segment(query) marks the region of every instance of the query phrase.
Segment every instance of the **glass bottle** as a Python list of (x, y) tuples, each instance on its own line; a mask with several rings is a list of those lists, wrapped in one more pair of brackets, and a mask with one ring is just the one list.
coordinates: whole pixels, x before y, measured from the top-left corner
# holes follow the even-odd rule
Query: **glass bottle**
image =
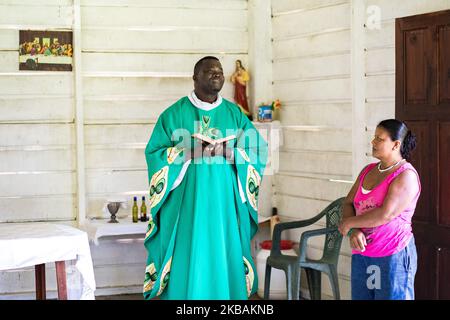
[(145, 202), (145, 196), (142, 196), (142, 202), (140, 211), (141, 213), (141, 221), (143, 222), (148, 221), (147, 212), (147, 208)]
[(138, 212), (137, 197), (135, 197), (133, 198), (132, 215), (132, 219), (133, 223), (137, 223), (138, 221)]

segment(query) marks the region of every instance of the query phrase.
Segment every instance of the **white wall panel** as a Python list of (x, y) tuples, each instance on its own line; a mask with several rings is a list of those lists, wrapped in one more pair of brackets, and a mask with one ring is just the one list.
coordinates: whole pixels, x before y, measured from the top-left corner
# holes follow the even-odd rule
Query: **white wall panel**
[(3, 12), (0, 16), (0, 25), (22, 25), (41, 26), (50, 25), (70, 28), (73, 20), (73, 10), (72, 5), (49, 6), (39, 5), (41, 6), (33, 5), (34, 6), (26, 5), (15, 5), (13, 6), (0, 4), (0, 12)]
[(116, 78), (108, 77), (106, 78), (85, 78), (83, 82), (83, 90), (86, 96), (91, 96), (112, 94), (117, 95), (141, 95), (148, 94), (157, 96), (158, 95), (174, 95), (184, 93), (188, 94), (193, 88), (192, 80), (187, 78)]
[(386, 72), (395, 73), (395, 48), (385, 48), (387, 49), (371, 50), (366, 51), (366, 74), (377, 73), (382, 72)]
[(351, 152), (351, 144), (348, 142), (351, 138), (351, 130), (341, 131), (343, 130), (310, 131), (306, 131), (284, 130), (283, 135), (284, 141), (283, 148), (291, 150), (310, 150), (321, 151), (319, 150), (328, 151), (342, 151)]
[(3, 151), (0, 152), (0, 172), (11, 172), (15, 171), (19, 172), (32, 171), (71, 170), (75, 170), (76, 167), (74, 154), (75, 154), (74, 150), (68, 149), (64, 150), (53, 150), (31, 151), (17, 151), (19, 150)]
[(108, 265), (95, 267), (94, 272), (97, 285), (100, 291), (102, 288), (109, 289), (111, 288), (111, 283), (115, 283), (115, 287), (128, 287), (134, 285), (139, 286), (142, 292), (143, 275), (145, 274), (145, 260), (143, 259), (140, 263), (132, 264), (121, 264), (117, 265), (109, 266)]
[[(287, 15), (275, 16), (272, 21), (273, 31), (273, 36), (275, 39), (280, 38), (285, 38), (294, 37), (297, 35), (320, 32), (324, 30), (341, 28), (346, 27), (348, 28), (350, 24), (350, 7), (348, 3), (325, 7), (314, 10), (300, 11)], [(329, 19), (331, 15), (334, 19)], [(315, 23), (318, 21), (322, 23)]]
[(20, 5), (32, 7), (49, 6), (57, 6), (55, 7), (64, 6), (70, 6), (73, 4), (73, 0), (20, 0), (20, 2), (16, 0), (3, 0), (1, 4), (8, 5), (13, 5), (15, 6)]
[(85, 141), (87, 146), (94, 144), (115, 144), (138, 143), (147, 143), (149, 139), (153, 129), (153, 125), (89, 125), (85, 127)]
[(332, 32), (288, 40), (278, 41), (274, 41), (273, 50), (273, 55), (275, 60), (285, 58), (300, 57), (316, 55), (331, 55), (344, 52), (349, 52), (350, 36), (350, 30), (341, 30), (343, 31)]
[(413, 0), (409, 0), (406, 2), (399, 0), (391, 1), (393, 0), (366, 0), (366, 4), (367, 6), (371, 5), (378, 6), (380, 9), (382, 20), (387, 20), (394, 19), (398, 17), (403, 17), (412, 15), (419, 14), (427, 13), (435, 11), (445, 10), (450, 8), (450, 2), (447, 0), (435, 0), (431, 1)]
[(350, 78), (344, 78), (346, 79), (314, 80), (308, 81), (290, 82), (274, 83), (274, 95), (288, 101), (311, 100), (336, 100), (349, 99), (351, 95)]
[(375, 128), (378, 123), (383, 120), (388, 119), (395, 118), (395, 103), (392, 99), (392, 101), (380, 102), (370, 102), (366, 104), (366, 123), (368, 127)]
[(0, 95), (16, 95), (35, 94), (52, 96), (53, 95), (72, 95), (73, 87), (72, 74), (69, 72), (56, 72), (51, 73), (45, 72), (47, 73), (39, 73), (33, 74), (29, 73), (15, 76), (14, 75), (8, 76), (0, 76)]
[(280, 194), (277, 199), (278, 214), (290, 220), (299, 220), (308, 219), (313, 217), (320, 213), (329, 203), (328, 201), (297, 197)]
[(191, 28), (195, 29), (202, 28), (215, 28), (236, 29), (247, 30), (247, 10), (221, 9), (219, 15), (216, 8), (197, 10), (199, 9), (189, 9), (177, 7), (170, 8), (150, 7), (103, 7), (101, 10), (101, 15), (99, 15), (98, 7), (86, 6), (81, 9), (82, 24), (87, 28), (104, 26), (111, 27), (127, 28), (132, 27), (144, 27), (157, 28), (160, 26), (167, 26), (168, 29), (183, 28)]
[(16, 51), (0, 51), (0, 72), (16, 72), (19, 64), (19, 57), (18, 50)]
[(0, 50), (13, 50), (18, 52), (19, 46), (19, 34), (16, 30), (8, 29), (0, 29)]
[(188, 3), (184, 0), (82, 0), (80, 5), (85, 6), (107, 7), (111, 6), (128, 7), (143, 7), (172, 8), (208, 9), (237, 10), (245, 10), (247, 7), (247, 0), (231, 0), (221, 1), (199, 0), (190, 0)]
[[(365, 163), (377, 161), (371, 157), (371, 141), (376, 124), (381, 120), (395, 117), (395, 18), (436, 11), (450, 9), (450, 2), (446, 0), (433, 1), (367, 0), (362, 6), (356, 1), (312, 1), (272, 0), (273, 24), (274, 96), (286, 102), (280, 117), (283, 126), (290, 126), (292, 130), (284, 130), (284, 144), (280, 159), (282, 171), (274, 177), (277, 193), (276, 202), (280, 210), (290, 219), (303, 218), (301, 211), (304, 207), (307, 216), (318, 210), (318, 204), (325, 203), (346, 195), (352, 183), (332, 181), (333, 166), (327, 165), (329, 160), (315, 152), (306, 153), (298, 152), (304, 150), (344, 151), (353, 153), (353, 159), (348, 159), (349, 167), (343, 159), (340, 169), (345, 173), (351, 173), (355, 153), (368, 154), (363, 157)], [(350, 299), (350, 249), (347, 239), (344, 239), (340, 257), (339, 272), (342, 299)], [(332, 127), (351, 128), (355, 113), (361, 113), (362, 128), (366, 127), (362, 144), (353, 144), (351, 140), (355, 133), (343, 130), (332, 131)], [(373, 28), (367, 23), (368, 13), (366, 9), (372, 5), (380, 10), (380, 29)], [(321, 253), (321, 242), (315, 238), (309, 245), (309, 252), (319, 257)], [(359, 69), (358, 61), (346, 59), (352, 49), (361, 49), (362, 65)], [(360, 100), (354, 102), (353, 108), (364, 108), (364, 113), (359, 109), (352, 110), (352, 85), (361, 86), (353, 89), (363, 93)], [(331, 290), (327, 279), (322, 279), (324, 297), (331, 298)], [(362, 82), (351, 81), (347, 75), (357, 76)], [(356, 23), (352, 26), (355, 30), (346, 29), (349, 22)], [(300, 232), (293, 232), (289, 237), (298, 238)], [(335, 158), (330, 162), (339, 163)], [(332, 16), (336, 19), (323, 19)]]
[(304, 151), (302, 152), (280, 152), (280, 171), (311, 173), (335, 175), (344, 175), (351, 176), (351, 153), (333, 152)]
[[(314, 102), (314, 101), (309, 104), (293, 104), (291, 105), (287, 104), (281, 107), (284, 109), (280, 113), (280, 119), (284, 126), (294, 126), (300, 124), (308, 126), (322, 126), (348, 128), (350, 131), (351, 125), (351, 102), (343, 103), (330, 103), (326, 101)], [(342, 113), (347, 116), (342, 117)], [(340, 119), (337, 122), (336, 119)]]
[[(192, 72), (195, 62), (205, 55), (215, 55), (222, 61), (227, 82), (221, 93), (225, 98), (232, 98), (234, 91), (229, 79), (238, 58), (248, 65), (248, 2), (244, 0), (217, 1), (201, 0), (184, 1), (180, 0), (81, 0), (81, 59), (73, 72), (35, 72), (18, 70), (19, 29), (53, 30), (57, 28), (68, 30), (72, 29), (74, 8), (72, 0), (5, 0), (0, 3), (0, 123), (0, 205), (3, 209), (0, 213), (0, 222), (23, 221), (72, 221), (77, 217), (78, 205), (77, 187), (75, 125), (82, 124), (84, 137), (84, 151), (87, 209), (86, 216), (107, 218), (101, 212), (105, 199), (111, 196), (123, 196), (130, 201), (132, 195), (146, 195), (148, 183), (144, 150), (153, 129), (154, 123), (162, 111), (193, 90)], [(145, 253), (141, 239), (133, 244), (117, 242), (93, 252), (93, 257), (98, 290), (102, 292), (136, 290), (141, 291), (145, 265)], [(33, 272), (26, 271), (1, 279), (1, 297), (17, 294), (22, 297), (34, 296)], [(54, 284), (50, 275), (49, 296), (54, 295)], [(75, 123), (75, 112), (84, 115)], [(83, 86), (77, 92), (75, 88), (81, 81)], [(16, 279), (28, 280), (24, 285)]]
[[(117, 72), (131, 73), (129, 72), (148, 72), (161, 73), (161, 76), (172, 73), (175, 74), (184, 74), (191, 76), (193, 73), (194, 66), (197, 61), (202, 58), (206, 54), (198, 54), (175, 53), (171, 54), (159, 53), (103, 53), (87, 52), (82, 54), (83, 64), (83, 71), (89, 73), (102, 72), (106, 73)], [(232, 54), (228, 55), (220, 54), (215, 54), (216, 57), (220, 59), (225, 75), (231, 75), (235, 69), (235, 61), (238, 59), (242, 61), (244, 66), (247, 66), (247, 54)]]
[(296, 11), (309, 10), (326, 6), (333, 6), (339, 4), (349, 2), (344, 0), (273, 0), (272, 3), (273, 13), (276, 15), (284, 13), (291, 11)]
[[(99, 268), (102, 267), (111, 266), (119, 264), (124, 260), (131, 264), (141, 264), (145, 269), (146, 252), (143, 243), (143, 237), (131, 236), (127, 239), (122, 239), (100, 238), (98, 244), (91, 243), (91, 256), (96, 261)], [(137, 276), (142, 277), (143, 273), (139, 272)], [(131, 246), (135, 250), (129, 250)]]
[(0, 182), (0, 191), (3, 197), (20, 196), (57, 195), (65, 195), (75, 193), (75, 176), (73, 172), (51, 172), (53, 173), (31, 174), (23, 174), (11, 175), (13, 174), (2, 175)]
[(380, 28), (370, 28), (366, 27), (364, 30), (364, 44), (367, 49), (389, 47), (394, 48), (395, 42), (395, 22), (391, 20), (385, 21), (382, 20), (380, 23)]
[(371, 99), (384, 98), (395, 98), (395, 75), (380, 75), (378, 76), (370, 76), (366, 78), (366, 97), (369, 101)]
[(82, 35), (82, 42), (83, 50), (96, 51), (123, 51), (144, 52), (148, 51), (157, 52), (210, 52), (243, 53), (247, 52), (247, 43), (248, 41), (247, 32), (239, 31), (205, 30), (142, 31), (126, 30), (122, 29), (114, 30), (98, 30), (86, 29)]
[[(180, 98), (189, 94), (194, 89), (192, 79), (188, 77), (184, 78), (161, 78), (147, 77), (143, 78), (137, 77), (124, 78), (114, 77), (115, 78), (110, 77), (106, 78), (85, 78), (83, 82), (83, 87), (86, 97), (104, 96), (109, 94), (118, 95), (152, 95), (156, 97), (161, 96), (177, 96)], [(232, 96), (233, 88), (231, 83), (225, 83), (221, 93), (225, 97)]]
[(159, 116), (161, 112), (162, 112), (175, 102), (177, 100), (144, 101), (132, 101), (133, 97), (129, 97), (128, 100), (117, 100), (111, 97), (111, 101), (105, 101), (85, 100), (84, 104), (85, 108), (85, 120), (87, 123), (107, 121), (111, 120), (119, 123), (122, 122), (126, 123), (133, 120), (140, 120), (148, 122), (154, 122)]
[(321, 200), (332, 201), (342, 196), (346, 196), (352, 185), (353, 184), (341, 182), (333, 182), (326, 179), (322, 179), (302, 177), (297, 177), (278, 174), (275, 177), (275, 182), (277, 186), (277, 192), (281, 194), (288, 195), (297, 196)]
[(145, 149), (128, 149), (112, 148), (110, 149), (88, 149), (86, 152), (86, 168), (89, 169), (116, 168), (114, 169), (141, 168), (146, 168), (147, 166), (145, 156)]
[(34, 145), (45, 146), (53, 146), (58, 145), (58, 146), (74, 144), (73, 125), (55, 124), (2, 124), (0, 127), (1, 147), (14, 146), (30, 146)]
[(50, 121), (56, 121), (73, 122), (74, 116), (73, 100), (68, 97), (53, 97), (49, 96), (29, 97), (18, 95), (16, 96), (0, 97), (0, 122), (9, 122)]
[(339, 54), (330, 56), (303, 58), (302, 59), (282, 60), (274, 61), (273, 69), (274, 69), (273, 73), (274, 81), (289, 80), (304, 78), (324, 77), (331, 76), (350, 75), (350, 54)]
[(86, 189), (88, 193), (98, 193), (105, 194), (105, 200), (109, 198), (108, 194), (123, 193), (123, 192), (147, 190), (148, 184), (148, 176), (146, 168), (145, 170), (133, 171), (112, 171), (107, 172), (103, 171), (88, 171), (86, 179)]
[(2, 209), (0, 217), (0, 222), (18, 222), (62, 220), (74, 220), (76, 217), (77, 203), (75, 194), (71, 195), (41, 197), (21, 198), (4, 198), (0, 197), (0, 206)]

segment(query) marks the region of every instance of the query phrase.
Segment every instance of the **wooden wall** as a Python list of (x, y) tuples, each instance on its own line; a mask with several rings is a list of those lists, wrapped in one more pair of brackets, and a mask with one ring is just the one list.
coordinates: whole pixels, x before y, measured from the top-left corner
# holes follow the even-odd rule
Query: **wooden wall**
[[(276, 204), (282, 219), (286, 221), (304, 219), (314, 216), (333, 200), (346, 194), (351, 186), (352, 172), (351, 115), (352, 107), (351, 78), (351, 55), (350, 2), (338, 0), (303, 1), (284, 0), (272, 1), (273, 49), (273, 96), (284, 101), (281, 114), (284, 141), (280, 156), (280, 172), (275, 176)], [(350, 256), (348, 246), (344, 246), (339, 266), (339, 272), (342, 296), (348, 299), (349, 285), (349, 270)], [(323, 246), (322, 238), (311, 238), (309, 248), (311, 256), (320, 256)], [(291, 240), (298, 241), (302, 230), (289, 233)], [(325, 276), (323, 280), (324, 294), (330, 295), (328, 280)], [(325, 221), (321, 221), (308, 229), (324, 227)], [(306, 282), (301, 286), (306, 288)]]
[[(354, 0), (277, 0), (272, 2), (273, 54), (273, 96), (284, 101), (281, 119), (284, 130), (284, 145), (280, 157), (280, 171), (275, 177), (275, 202), (284, 220), (303, 219), (315, 215), (336, 197), (345, 196), (364, 165), (376, 161), (371, 156), (371, 140), (377, 123), (384, 119), (395, 117), (395, 18), (448, 9), (450, 1)], [(338, 270), (342, 298), (350, 299), (350, 274), (351, 254), (348, 239), (344, 239)], [(313, 257), (320, 257), (322, 242), (315, 238), (309, 245), (309, 254)], [(322, 277), (323, 298), (331, 298), (331, 291), (327, 277)], [(298, 242), (300, 233), (295, 232), (288, 236)], [(324, 223), (318, 223), (314, 228), (321, 227)]]
[[(222, 60), (227, 80), (234, 69), (234, 61), (240, 58), (256, 77), (251, 85), (250, 99), (253, 105), (279, 98), (282, 102), (283, 147), (279, 155), (280, 171), (268, 180), (277, 187), (273, 205), (278, 207), (283, 220), (303, 219), (315, 215), (333, 199), (345, 195), (364, 164), (375, 160), (370, 157), (370, 141), (377, 122), (395, 115), (394, 94), (394, 22), (397, 17), (449, 9), (449, 0), (393, 0), (230, 0), (224, 1), (140, 0), (0, 0), (0, 159), (0, 222), (47, 221), (76, 225), (80, 218), (101, 217), (103, 201), (110, 196), (126, 197), (130, 202), (133, 195), (145, 195), (147, 191), (146, 165), (143, 152), (155, 121), (162, 110), (192, 89), (192, 69), (195, 62), (204, 55), (216, 55)], [(18, 33), (23, 30), (74, 30), (80, 43), (73, 72), (18, 72)], [(142, 282), (144, 252), (139, 238), (125, 241), (107, 239), (91, 249), (100, 293), (139, 292)], [(34, 281), (29, 269), (26, 273), (0, 273), (0, 297), (32, 295)], [(339, 265), (342, 298), (350, 298), (350, 249), (345, 239)], [(314, 238), (309, 247), (311, 256), (320, 256), (322, 243)], [(227, 98), (232, 99), (232, 88), (228, 79), (222, 93)], [(328, 279), (323, 278), (324, 298), (331, 296)], [(85, 200), (80, 201), (78, 183), (84, 182)], [(297, 241), (301, 233), (293, 233), (288, 236)], [(80, 202), (87, 210), (79, 210)], [(324, 226), (322, 221), (312, 228)], [(266, 18), (271, 8), (272, 18)]]
[[(226, 80), (221, 94), (232, 101), (233, 88), (229, 78), (235, 67), (235, 60), (240, 58), (246, 66), (248, 61), (248, 3), (244, 0), (211, 1), (207, 0), (109, 0), (0, 0), (0, 208), (0, 222), (45, 221), (76, 225), (85, 218), (106, 217), (101, 208), (108, 197), (125, 197), (131, 205), (132, 196), (148, 195), (148, 184), (144, 148), (151, 134), (155, 121), (163, 110), (193, 89), (192, 73), (195, 62), (205, 55), (215, 55), (222, 61)], [(127, 242), (109, 239), (100, 242), (100, 247), (91, 246), (98, 288), (97, 295), (142, 290), (146, 255), (141, 241), (135, 238)], [(31, 72), (18, 70), (19, 30), (73, 30), (75, 43), (74, 72)], [(32, 269), (16, 273), (0, 273), (0, 297), (24, 297), (33, 296), (34, 285)], [(129, 215), (122, 208), (118, 216)], [(50, 276), (49, 289), (55, 288)]]

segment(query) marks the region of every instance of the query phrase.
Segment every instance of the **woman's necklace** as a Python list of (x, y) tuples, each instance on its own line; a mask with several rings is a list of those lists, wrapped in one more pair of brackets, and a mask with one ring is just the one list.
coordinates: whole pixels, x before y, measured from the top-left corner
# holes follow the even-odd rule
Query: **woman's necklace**
[(401, 159), (401, 160), (394, 164), (384, 169), (381, 169), (381, 160), (379, 163), (377, 167), (379, 172), (384, 172), (388, 171), (393, 168), (399, 164), (406, 159)]

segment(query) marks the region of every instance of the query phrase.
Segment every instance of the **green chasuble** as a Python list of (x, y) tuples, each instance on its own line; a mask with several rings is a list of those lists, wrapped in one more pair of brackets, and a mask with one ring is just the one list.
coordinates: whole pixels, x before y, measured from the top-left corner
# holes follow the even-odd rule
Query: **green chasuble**
[[(259, 188), (267, 159), (267, 144), (249, 120), (236, 105), (224, 99), (219, 105), (208, 111), (194, 106), (188, 97), (184, 97), (164, 111), (159, 117), (145, 151), (148, 168), (151, 213), (144, 244), (148, 253), (143, 290), (145, 300), (158, 296), (163, 299), (246, 299), (257, 291), (258, 285), (255, 265), (251, 256), (251, 240), (258, 228), (257, 204)], [(185, 160), (186, 154), (200, 142), (192, 137), (195, 132), (216, 139), (235, 135), (236, 139), (228, 141), (228, 147), (234, 150), (235, 163), (230, 163), (222, 156)]]

